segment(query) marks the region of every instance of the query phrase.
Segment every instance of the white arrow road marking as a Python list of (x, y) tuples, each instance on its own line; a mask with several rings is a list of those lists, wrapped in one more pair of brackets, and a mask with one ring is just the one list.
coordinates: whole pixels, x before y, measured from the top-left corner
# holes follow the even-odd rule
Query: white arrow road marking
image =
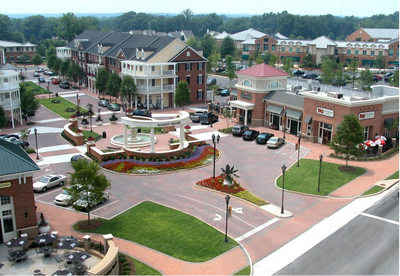
[(237, 207), (239, 208), (232, 208), (232, 209), (234, 212), (242, 214), (243, 213), (242, 209), (244, 208), (240, 207)]
[(215, 214), (216, 218), (215, 216), (214, 221), (218, 221), (222, 219), (222, 216), (221, 216), (217, 214)]

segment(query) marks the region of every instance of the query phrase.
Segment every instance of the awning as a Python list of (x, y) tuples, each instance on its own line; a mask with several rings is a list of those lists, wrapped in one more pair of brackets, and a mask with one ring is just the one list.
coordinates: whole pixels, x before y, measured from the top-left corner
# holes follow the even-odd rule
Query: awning
[(253, 110), (255, 105), (255, 104), (249, 102), (239, 101), (241, 100), (237, 100), (233, 101), (229, 101), (229, 103), (231, 107), (236, 107), (245, 110)]
[(276, 106), (271, 104), (269, 104), (266, 110), (266, 111), (278, 114), (281, 114), (283, 110), (283, 107)]
[(391, 127), (393, 124), (393, 120), (394, 122), (393, 118), (387, 118), (389, 119), (385, 119), (384, 122), (384, 126), (387, 127)]
[(286, 109), (286, 115), (287, 117), (291, 117), (291, 118), (299, 120), (302, 114), (303, 113), (295, 110), (290, 109)]
[(312, 122), (312, 116), (308, 115), (306, 115), (304, 122), (306, 124), (310, 125)]
[(236, 89), (232, 89), (230, 93), (230, 95), (237, 96), (237, 90)]

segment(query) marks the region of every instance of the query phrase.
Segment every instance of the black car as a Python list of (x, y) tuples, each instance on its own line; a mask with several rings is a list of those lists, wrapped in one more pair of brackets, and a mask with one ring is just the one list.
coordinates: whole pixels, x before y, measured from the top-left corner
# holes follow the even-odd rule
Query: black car
[(294, 70), (293, 73), (293, 75), (298, 76), (300, 76), (306, 73), (302, 72), (304, 71), (299, 70)]
[(244, 140), (248, 140), (252, 141), (253, 140), (259, 135), (259, 131), (253, 130), (248, 130), (243, 133), (242, 138)]
[(39, 83), (45, 83), (45, 81), (44, 77), (39, 77), (38, 80)]
[(269, 139), (275, 135), (271, 133), (263, 133), (265, 132), (261, 133), (257, 136), (256, 141), (257, 144), (266, 144)]
[(29, 147), (29, 142), (18, 139), (16, 139), (12, 141), (13, 144), (21, 146), (24, 150), (25, 149)]
[(237, 125), (232, 128), (232, 135), (235, 136), (242, 136), (242, 135), (245, 131), (249, 130), (249, 127), (246, 125)]
[(207, 85), (210, 86), (211, 85), (215, 85), (217, 82), (216, 78), (209, 78), (207, 81)]
[(217, 72), (225, 72), (225, 68), (223, 67), (219, 67), (214, 71)]
[(84, 156), (80, 155), (75, 155), (71, 157), (71, 162), (77, 162), (75, 161), (86, 159)]
[(152, 114), (150, 110), (144, 109), (137, 109), (132, 112), (132, 116), (139, 116), (152, 117)]
[(120, 105), (117, 103), (109, 103), (107, 106), (108, 109), (112, 111), (120, 111)]
[(60, 82), (59, 85), (59, 87), (65, 89), (69, 89), (71, 86), (72, 85), (68, 82)]

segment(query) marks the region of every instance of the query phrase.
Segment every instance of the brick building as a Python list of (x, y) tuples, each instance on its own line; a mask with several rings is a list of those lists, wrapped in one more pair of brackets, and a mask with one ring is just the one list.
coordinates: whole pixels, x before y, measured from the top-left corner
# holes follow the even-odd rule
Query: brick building
[(6, 41), (0, 41), (0, 64), (7, 63), (15, 63), (18, 61), (18, 57), (22, 55), (23, 54), (27, 54), (25, 55), (29, 56), (29, 61), (31, 61), (33, 57), (36, 53), (36, 49), (37, 45), (27, 42), (29, 43), (22, 43)]

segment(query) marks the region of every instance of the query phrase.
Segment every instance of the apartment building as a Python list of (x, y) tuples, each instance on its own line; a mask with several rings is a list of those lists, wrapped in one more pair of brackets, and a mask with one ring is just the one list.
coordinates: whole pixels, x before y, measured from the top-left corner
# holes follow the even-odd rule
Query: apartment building
[(0, 39), (0, 64), (9, 63), (14, 63), (18, 61), (18, 57), (24, 54), (28, 55), (31, 62), (32, 58), (36, 53), (36, 49), (37, 45), (27, 42), (29, 43), (22, 43), (6, 41), (1, 41)]

